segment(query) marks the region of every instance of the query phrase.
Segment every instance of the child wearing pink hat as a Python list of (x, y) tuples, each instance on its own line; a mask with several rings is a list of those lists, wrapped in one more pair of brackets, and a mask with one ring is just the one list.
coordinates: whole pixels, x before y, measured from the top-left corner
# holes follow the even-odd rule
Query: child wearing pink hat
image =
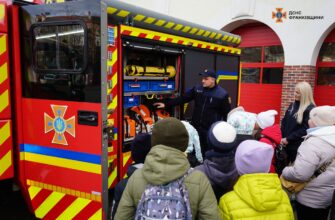
[(246, 140), (239, 145), (236, 151), (235, 158), (235, 162), (236, 168), (240, 176), (232, 191), (222, 196), (219, 203), (219, 206), (222, 219), (250, 219), (293, 220), (294, 218), (293, 212), (287, 195), (281, 186), (280, 180), (276, 174), (268, 173), (270, 168), (273, 152), (273, 148), (268, 144), (253, 140)]

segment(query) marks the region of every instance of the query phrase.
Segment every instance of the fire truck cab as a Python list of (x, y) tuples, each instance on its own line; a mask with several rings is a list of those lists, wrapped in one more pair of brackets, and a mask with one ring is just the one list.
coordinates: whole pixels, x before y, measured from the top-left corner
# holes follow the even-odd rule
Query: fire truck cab
[(63, 3), (31, 5), (26, 5), (18, 1), (0, 1), (0, 136), (0, 179), (15, 178), (18, 182), (28, 205), (38, 219), (105, 219), (109, 216), (110, 192), (118, 181), (126, 176), (127, 168), (131, 162), (129, 146), (134, 137), (139, 133), (150, 132), (156, 121), (168, 116), (189, 120), (192, 110), (192, 103), (170, 109), (157, 111), (152, 104), (166, 98), (170, 98), (182, 95), (184, 91), (199, 83), (202, 77), (197, 74), (207, 68), (215, 70), (217, 74), (217, 82), (228, 91), (233, 108), (238, 103), (239, 85), (239, 61), (240, 49), (236, 48), (241, 40), (239, 36), (191, 23), (113, 0), (92, 0), (88, 1), (67, 1)]

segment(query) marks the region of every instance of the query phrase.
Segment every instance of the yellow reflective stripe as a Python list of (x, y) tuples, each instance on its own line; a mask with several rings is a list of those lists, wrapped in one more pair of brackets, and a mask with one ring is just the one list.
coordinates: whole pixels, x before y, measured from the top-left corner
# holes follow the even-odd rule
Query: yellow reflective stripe
[(183, 32), (187, 32), (192, 28), (190, 26), (186, 26), (182, 29)]
[(110, 14), (114, 14), (117, 10), (117, 9), (112, 7), (108, 7), (107, 9), (107, 13)]
[(160, 36), (160, 41), (164, 41), (163, 42), (167, 40), (167, 37), (165, 36)]
[(220, 75), (217, 80), (217, 83), (222, 80), (237, 80), (238, 78), (238, 76), (234, 76), (224, 75)]
[(127, 17), (125, 16), (129, 15), (130, 12), (125, 10), (121, 10), (121, 11), (117, 13), (117, 16), (122, 17)]
[(7, 48), (6, 39), (6, 35), (2, 35), (0, 38), (0, 55), (2, 55), (5, 51), (6, 53)]
[(237, 43), (238, 45), (241, 41), (241, 38), (238, 38)]
[(58, 220), (67, 220), (72, 219), (83, 209), (90, 203), (90, 200), (81, 198), (77, 198), (57, 219)]
[(233, 37), (234, 36), (229, 36), (227, 40), (228, 42), (232, 41)]
[(168, 28), (170, 29), (173, 25), (174, 26), (175, 23), (173, 22), (169, 22), (163, 27)]
[(131, 155), (131, 152), (127, 152), (123, 154), (123, 165), (124, 167), (129, 160)]
[(102, 209), (99, 209), (95, 214), (91, 216), (88, 220), (98, 220), (102, 219)]
[(177, 24), (173, 29), (178, 31), (179, 30), (184, 26), (180, 24)]
[(113, 99), (113, 101), (108, 105), (108, 109), (115, 109), (117, 105), (117, 94)]
[(3, 64), (0, 68), (0, 84), (4, 82), (8, 77), (7, 64), (7, 62)]
[(206, 31), (203, 35), (204, 37), (208, 37), (209, 36), (211, 32), (210, 31)]
[(156, 19), (152, 17), (147, 17), (145, 21), (144, 19), (144, 22), (149, 24), (153, 23)]
[(220, 33), (214, 38), (217, 39), (221, 38), (222, 34)]
[(5, 17), (5, 5), (4, 4), (0, 4), (0, 20), (3, 20)]
[(214, 32), (213, 31), (209, 37), (210, 38), (215, 38), (213, 37), (217, 34)]
[(114, 119), (108, 119), (107, 122), (108, 126), (113, 126), (114, 124)]
[(118, 56), (117, 52), (118, 53), (116, 49), (112, 54), (112, 64), (111, 62), (112, 66), (116, 63), (117, 59), (117, 54)]
[(118, 78), (117, 73), (115, 73), (112, 78), (112, 89), (116, 87), (115, 86), (117, 85)]
[(8, 120), (0, 129), (0, 147), (10, 136), (10, 123)]
[(163, 20), (159, 20), (154, 24), (157, 26), (161, 26), (167, 21)]
[(65, 196), (65, 194), (57, 192), (52, 192), (40, 205), (35, 211), (36, 218), (37, 217), (43, 219), (47, 213)]
[(38, 187), (32, 186), (30, 186), (28, 190), (30, 196), (30, 200), (33, 200), (35, 197), (42, 189)]
[[(182, 37), (174, 35), (166, 34), (159, 32), (151, 31), (143, 29), (132, 27), (121, 25), (121, 33), (125, 31), (129, 31), (130, 32), (130, 36), (134, 36), (136, 37), (140, 35), (142, 33), (146, 34), (151, 37), (152, 35), (159, 36), (160, 36), (159, 41), (165, 42), (168, 38), (172, 39), (171, 43), (176, 43), (176, 45), (179, 41), (183, 41), (183, 45), (191, 45), (192, 47), (196, 47), (200, 44), (202, 45), (201, 48), (205, 48), (209, 46), (213, 51), (215, 47), (217, 47), (217, 51), (222, 52), (235, 53), (239, 54), (241, 53), (241, 49), (239, 49), (231, 47), (224, 46), (217, 44), (201, 41), (189, 38)], [(199, 30), (198, 34), (202, 32), (203, 34), (204, 30)]]
[(101, 174), (101, 165), (88, 163), (86, 162), (76, 161), (68, 159), (60, 158), (44, 155), (37, 154), (25, 152), (25, 160), (27, 161), (39, 163), (61, 167), (71, 169), (98, 174)]
[[(91, 200), (97, 201), (101, 201), (101, 196), (80, 191), (55, 185), (48, 184), (27, 179), (27, 185), (28, 185), (32, 187), (36, 187), (40, 189), (45, 189), (49, 190), (63, 194), (71, 195), (77, 197), (79, 197)], [(35, 196), (34, 194), (33, 196)]]
[(202, 35), (205, 31), (201, 29), (200, 29), (196, 35)]
[(20, 152), (20, 160), (24, 160), (24, 152)]
[(144, 15), (138, 14), (133, 18), (133, 20), (137, 21), (141, 21), (146, 17)]
[(108, 178), (108, 189), (110, 187), (116, 178), (117, 176), (117, 168), (116, 166)]
[(152, 34), (149, 33), (146, 37), (146, 39), (154, 39), (152, 38), (156, 35)]
[(12, 157), (11, 150), (9, 150), (0, 160), (0, 177), (12, 164)]
[(184, 106), (184, 114), (186, 112), (188, 105), (188, 103), (185, 103)]
[(193, 34), (195, 33), (199, 30), (197, 28), (192, 28), (192, 30), (188, 33)]
[(224, 41), (228, 38), (228, 35), (224, 35), (222, 38), (223, 42)]

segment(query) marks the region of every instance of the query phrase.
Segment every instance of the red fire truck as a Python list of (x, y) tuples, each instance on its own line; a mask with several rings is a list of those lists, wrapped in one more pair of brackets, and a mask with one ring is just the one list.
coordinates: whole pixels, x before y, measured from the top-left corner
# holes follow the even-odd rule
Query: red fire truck
[(0, 180), (11, 178), (15, 179), (20, 187), (26, 202), (37, 218), (44, 219), (107, 219), (109, 212), (109, 192), (119, 180), (126, 176), (126, 169), (131, 162), (129, 148), (131, 141), (138, 133), (149, 132), (156, 121), (168, 116), (185, 119), (189, 118), (193, 103), (163, 111), (154, 110), (151, 104), (162, 99), (181, 95), (185, 90), (200, 82), (199, 72), (206, 68), (214, 69), (218, 76), (218, 83), (230, 93), (232, 106), (236, 106), (238, 101), (239, 58), (240, 50), (236, 48), (241, 40), (239, 36), (191, 23), (113, 0), (66, 1), (62, 3), (46, 4), (36, 0), (34, 5), (23, 1), (0, 0)]

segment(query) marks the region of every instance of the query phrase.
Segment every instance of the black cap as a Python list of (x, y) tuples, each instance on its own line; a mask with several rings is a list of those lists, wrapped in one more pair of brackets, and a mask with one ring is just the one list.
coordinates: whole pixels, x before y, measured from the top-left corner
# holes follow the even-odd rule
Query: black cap
[(201, 75), (203, 77), (211, 77), (216, 78), (216, 74), (215, 71), (206, 69), (202, 72), (198, 74)]

